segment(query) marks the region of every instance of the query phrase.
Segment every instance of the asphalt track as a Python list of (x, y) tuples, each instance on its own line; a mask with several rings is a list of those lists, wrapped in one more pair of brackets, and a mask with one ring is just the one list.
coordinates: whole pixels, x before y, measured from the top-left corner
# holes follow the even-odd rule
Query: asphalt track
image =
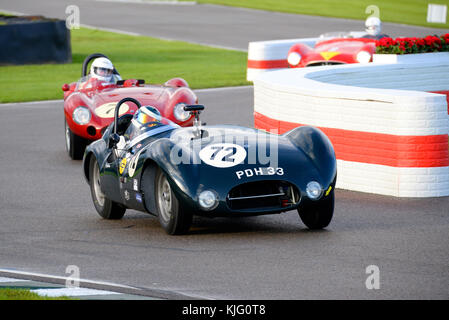
[[(82, 279), (105, 281), (146, 289), (149, 293), (164, 292), (188, 296), (215, 299), (449, 299), (449, 198), (401, 199), (336, 189), (336, 208), (333, 221), (326, 231), (309, 232), (300, 221), (296, 212), (259, 217), (232, 219), (195, 219), (190, 234), (185, 236), (167, 236), (154, 217), (130, 210), (121, 221), (104, 221), (96, 214), (87, 185), (82, 175), (80, 161), (70, 161), (64, 148), (62, 101), (0, 105), (0, 261), (0, 268), (64, 276), (67, 265), (78, 265)], [(199, 100), (208, 107), (202, 118), (207, 124), (229, 123), (252, 126), (252, 87), (198, 91)], [(0, 9), (29, 13), (38, 5), (20, 0), (9, 3), (1, 0)], [(377, 265), (380, 271), (380, 289), (368, 290), (366, 267)], [(130, 17), (124, 14), (119, 27), (116, 23), (104, 26), (135, 32), (152, 28), (137, 28)], [(235, 42), (217, 41), (215, 45), (244, 49), (247, 35), (237, 34)], [(65, 1), (39, 1), (39, 14), (62, 7)], [(236, 9), (235, 14), (269, 14), (282, 20), (283, 15)], [(116, 12), (108, 5), (101, 16), (107, 20), (107, 12)], [(203, 38), (199, 35), (195, 42), (209, 42), (212, 38)], [(217, 18), (211, 28), (218, 28), (221, 20)], [(122, 5), (122, 11), (139, 5)], [(86, 1), (69, 1), (76, 4), (88, 5)], [(317, 31), (322, 18), (314, 21)], [(192, 29), (197, 25), (186, 18)], [(169, 10), (166, 5), (157, 10)], [(259, 39), (264, 37), (260, 28), (259, 35)], [(285, 33), (282, 38), (294, 37)], [(180, 30), (187, 25), (179, 23)], [(177, 38), (174, 32), (168, 38)], [(268, 38), (281, 38), (274, 34)], [(94, 7), (98, 2), (88, 2)], [(337, 19), (329, 19), (329, 25)], [(308, 36), (316, 35), (309, 30)], [(341, 23), (355, 23), (345, 20)]]
[[(79, 266), (81, 278), (106, 281), (157, 291), (171, 292), (188, 296), (218, 299), (449, 299), (448, 237), (449, 219), (448, 198), (402, 199), (340, 190), (336, 190), (336, 207), (334, 219), (326, 231), (310, 232), (302, 225), (296, 212), (258, 217), (233, 219), (195, 219), (189, 236), (166, 236), (155, 217), (130, 210), (121, 221), (107, 221), (100, 219), (93, 206), (88, 186), (82, 175), (80, 161), (71, 161), (65, 153), (64, 146), (62, 101), (0, 105), (0, 154), (1, 172), (0, 197), (0, 267), (64, 276), (67, 265)], [(249, 125), (250, 105), (251, 87), (232, 89), (233, 99), (242, 103), (229, 103), (230, 89), (218, 90), (202, 90), (198, 92), (199, 100), (209, 107), (202, 118), (210, 124), (223, 122)], [(380, 290), (368, 290), (364, 284), (368, 276), (366, 269), (371, 264), (380, 268)]]
[[(363, 31), (365, 22), (358, 20), (328, 18), (263, 11), (212, 5), (164, 5), (85, 0), (42, 0), (38, 1), (20, 0), (0, 0), (0, 10), (6, 10), (29, 14), (40, 14), (50, 17), (65, 19), (70, 15), (66, 13), (66, 8), (70, 5), (78, 5), (80, 13), (80, 24), (123, 31), (161, 38), (181, 40), (198, 43), (241, 50), (247, 50), (249, 41), (314, 37), (322, 33), (333, 31)], [(388, 23), (383, 23), (383, 32), (392, 36), (424, 36), (430, 34), (446, 34), (449, 30), (419, 27)]]

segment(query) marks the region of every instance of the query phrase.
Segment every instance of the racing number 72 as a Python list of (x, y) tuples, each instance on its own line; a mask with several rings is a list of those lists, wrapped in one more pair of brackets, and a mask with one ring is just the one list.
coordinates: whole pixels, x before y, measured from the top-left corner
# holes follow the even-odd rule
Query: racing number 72
[(225, 161), (226, 162), (234, 162), (235, 158), (234, 157), (237, 151), (237, 148), (233, 146), (223, 146), (217, 145), (219, 146), (211, 146), (211, 150), (216, 150), (211, 154), (210, 159), (212, 161), (216, 161), (221, 162)]

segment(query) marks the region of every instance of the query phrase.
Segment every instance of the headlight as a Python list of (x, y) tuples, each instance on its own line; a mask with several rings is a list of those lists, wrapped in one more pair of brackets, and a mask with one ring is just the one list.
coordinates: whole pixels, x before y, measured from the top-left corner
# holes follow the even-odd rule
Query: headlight
[(288, 59), (287, 60), (290, 65), (295, 66), (299, 64), (301, 60), (301, 56), (300, 54), (296, 52), (293, 52), (288, 55)]
[(211, 210), (215, 208), (218, 204), (218, 200), (215, 192), (214, 192), (210, 190), (202, 191), (199, 195), (199, 203), (201, 207), (205, 210)]
[(313, 200), (316, 200), (320, 198), (323, 192), (321, 185), (317, 182), (316, 181), (312, 181), (308, 183), (306, 188), (306, 192), (309, 198)]
[(82, 125), (86, 124), (90, 121), (91, 117), (91, 114), (89, 110), (85, 107), (79, 106), (73, 112), (72, 119), (78, 124)]
[(187, 120), (190, 116), (190, 112), (185, 111), (184, 108), (187, 105), (184, 103), (178, 103), (175, 107), (173, 113), (174, 111), (174, 115), (177, 120), (182, 122)]
[(361, 51), (357, 54), (356, 59), (359, 63), (369, 63), (371, 59), (371, 54), (369, 52), (365, 51)]

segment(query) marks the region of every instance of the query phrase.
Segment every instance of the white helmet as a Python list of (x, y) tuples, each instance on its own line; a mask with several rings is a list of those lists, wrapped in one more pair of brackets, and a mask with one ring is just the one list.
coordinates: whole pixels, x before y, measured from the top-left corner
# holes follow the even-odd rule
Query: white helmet
[(376, 36), (380, 34), (381, 32), (381, 20), (377, 17), (370, 17), (366, 19), (365, 23), (366, 31), (369, 35), (374, 36)]
[(112, 63), (109, 59), (102, 57), (95, 59), (91, 65), (90, 74), (93, 77), (99, 80), (107, 82), (111, 82), (112, 77), (113, 73), (114, 67)]

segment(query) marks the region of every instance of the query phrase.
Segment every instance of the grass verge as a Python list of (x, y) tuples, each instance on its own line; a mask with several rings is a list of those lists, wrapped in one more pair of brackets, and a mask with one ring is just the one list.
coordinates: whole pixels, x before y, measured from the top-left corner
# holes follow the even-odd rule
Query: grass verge
[(245, 85), (251, 84), (246, 79), (246, 73), (247, 53), (192, 44), (180, 41), (169, 41), (140, 36), (125, 35), (92, 29), (83, 28), (71, 31), (72, 63), (66, 64), (54, 64), (11, 66), (0, 66), (0, 103), (58, 99), (62, 99), (63, 95), (61, 88), (62, 84), (76, 81), (80, 78), (82, 63), (85, 57), (91, 53), (98, 52), (105, 54), (110, 58), (121, 75), (123, 79), (130, 78), (144, 79), (148, 83), (163, 83), (172, 77), (182, 77), (188, 82), (191, 88), (204, 88)]
[(427, 7), (428, 3), (449, 5), (449, 0), (433, 0), (431, 1), (417, 0), (319, 0), (218, 0), (195, 0), (199, 3), (206, 3), (224, 5), (289, 13), (341, 18), (357, 19), (364, 20), (369, 15), (364, 12), (368, 5), (376, 5), (380, 11), (380, 17), (382, 21), (439, 28), (449, 28), (449, 21), (445, 24), (427, 23)]
[(26, 289), (0, 288), (0, 300), (78, 300), (68, 297), (64, 296), (60, 297), (51, 297), (41, 296), (36, 293)]

